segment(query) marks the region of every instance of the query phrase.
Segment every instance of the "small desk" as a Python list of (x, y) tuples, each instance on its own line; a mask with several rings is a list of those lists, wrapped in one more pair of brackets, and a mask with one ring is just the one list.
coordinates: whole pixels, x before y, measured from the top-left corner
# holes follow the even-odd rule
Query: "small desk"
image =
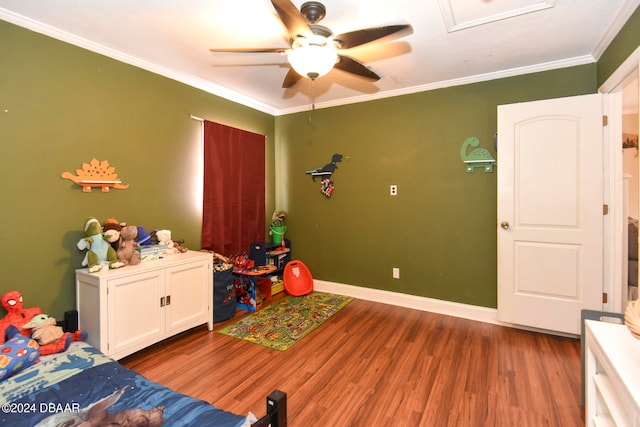
[(262, 300), (271, 300), (271, 281), (260, 281), (260, 277), (273, 273), (278, 268), (274, 265), (261, 266), (244, 269), (234, 269), (233, 273), (238, 276), (234, 282), (237, 300), (237, 308), (253, 312), (260, 309), (262, 305)]

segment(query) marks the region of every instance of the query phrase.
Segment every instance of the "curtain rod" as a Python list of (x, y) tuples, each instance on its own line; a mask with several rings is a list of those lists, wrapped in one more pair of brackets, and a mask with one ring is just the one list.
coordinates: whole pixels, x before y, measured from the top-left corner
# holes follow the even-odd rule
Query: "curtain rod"
[(201, 121), (199, 122), (204, 122), (204, 119), (196, 116), (195, 115), (191, 115), (190, 118), (194, 120)]

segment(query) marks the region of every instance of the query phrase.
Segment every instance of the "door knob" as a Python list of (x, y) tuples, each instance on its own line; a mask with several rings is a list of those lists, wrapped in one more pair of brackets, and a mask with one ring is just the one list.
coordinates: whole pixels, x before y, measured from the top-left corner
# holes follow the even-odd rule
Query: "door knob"
[(505, 221), (501, 223), (501, 227), (506, 230), (510, 227), (508, 222)]

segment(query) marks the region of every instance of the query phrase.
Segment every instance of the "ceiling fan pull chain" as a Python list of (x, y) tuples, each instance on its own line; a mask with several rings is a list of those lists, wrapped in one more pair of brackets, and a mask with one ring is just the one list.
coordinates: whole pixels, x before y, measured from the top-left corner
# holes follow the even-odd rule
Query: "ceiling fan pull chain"
[(309, 113), (309, 124), (312, 124), (312, 117), (313, 113), (315, 110), (315, 97), (314, 92), (315, 80), (310, 80), (310, 84), (311, 104), (311, 109)]

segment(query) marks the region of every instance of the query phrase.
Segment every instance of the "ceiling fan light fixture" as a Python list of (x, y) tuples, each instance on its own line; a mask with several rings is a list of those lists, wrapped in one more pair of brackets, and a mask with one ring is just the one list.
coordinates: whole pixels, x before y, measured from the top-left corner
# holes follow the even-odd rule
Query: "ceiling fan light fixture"
[(319, 77), (326, 75), (334, 66), (338, 60), (338, 56), (334, 47), (330, 44), (310, 44), (295, 45), (287, 53), (288, 60), (293, 69), (300, 75), (309, 78), (313, 80)]

